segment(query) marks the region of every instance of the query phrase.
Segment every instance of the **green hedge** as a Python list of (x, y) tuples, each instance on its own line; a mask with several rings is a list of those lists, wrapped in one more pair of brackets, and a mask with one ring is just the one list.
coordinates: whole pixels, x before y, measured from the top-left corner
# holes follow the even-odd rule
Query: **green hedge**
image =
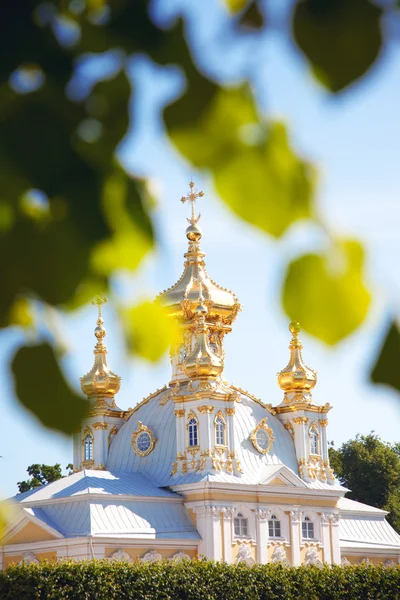
[(341, 600), (345, 599), (380, 600), (395, 600), (400, 598), (400, 568), (363, 565), (344, 567), (305, 567), (293, 568), (276, 565), (236, 566), (205, 561), (194, 561), (178, 564), (164, 562), (149, 564), (100, 561), (48, 563), (11, 566), (0, 574), (0, 600), (231, 600)]

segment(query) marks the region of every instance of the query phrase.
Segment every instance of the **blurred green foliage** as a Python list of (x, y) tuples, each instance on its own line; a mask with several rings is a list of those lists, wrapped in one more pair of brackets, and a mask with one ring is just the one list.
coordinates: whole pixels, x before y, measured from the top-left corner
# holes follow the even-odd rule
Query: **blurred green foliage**
[[(61, 465), (58, 463), (54, 465), (34, 464), (27, 467), (27, 472), (30, 476), (30, 478), (26, 480), (17, 483), (19, 493), (23, 493), (32, 489), (34, 489), (53, 482), (65, 477), (62, 472)], [(69, 471), (68, 474), (72, 474), (73, 464), (68, 464), (65, 468)]]
[(400, 467), (399, 444), (392, 445), (384, 442), (373, 432), (367, 435), (358, 435), (353, 439), (343, 444), (337, 449), (330, 447), (329, 452), (330, 463), (334, 471), (343, 485), (351, 490), (346, 496), (352, 499), (389, 512), (388, 519), (397, 532), (400, 532)]
[[(294, 150), (284, 123), (268, 121), (259, 111), (248, 82), (232, 89), (207, 77), (194, 61), (181, 19), (167, 30), (151, 21), (146, 0), (49, 0), (4, 3), (0, 27), (0, 157), (3, 177), (0, 192), (0, 326), (30, 326), (33, 321), (32, 301), (60, 309), (73, 309), (85, 303), (95, 293), (107, 290), (113, 275), (121, 269), (134, 270), (154, 245), (150, 200), (145, 182), (129, 174), (118, 161), (116, 152), (129, 127), (135, 129), (136, 94), (126, 73), (127, 58), (142, 53), (160, 65), (177, 65), (186, 79), (185, 91), (163, 111), (167, 133), (181, 154), (195, 166), (212, 173), (218, 193), (236, 214), (274, 237), (283, 236), (298, 219), (311, 219), (319, 226), (315, 204), (315, 168)], [(304, 0), (296, 2), (287, 28), (319, 82), (332, 92), (338, 93), (370, 70), (385, 44), (380, 21), (396, 8), (389, 2), (381, 8), (366, 0)], [(362, 251), (355, 241), (342, 245), (343, 265), (336, 270), (329, 266), (332, 254), (298, 257), (287, 269), (282, 302), (290, 317), (301, 321), (305, 330), (331, 344), (352, 332), (365, 319), (370, 297), (364, 286)], [(82, 418), (87, 404), (69, 389), (58, 365), (59, 357), (49, 343), (37, 343), (19, 349), (11, 363), (18, 399), (46, 425), (67, 432), (72, 432)], [(157, 360), (170, 343), (171, 327), (162, 324), (163, 315), (156, 308), (144, 305), (121, 311), (130, 350), (150, 360)], [(263, 33), (269, 22), (265, 4), (253, 0), (226, 0), (227, 13), (236, 35)], [(88, 79), (76, 94), (76, 79), (81, 61), (111, 50), (118, 51), (118, 68), (93, 85)], [(145, 332), (143, 322), (150, 310), (153, 328)]]

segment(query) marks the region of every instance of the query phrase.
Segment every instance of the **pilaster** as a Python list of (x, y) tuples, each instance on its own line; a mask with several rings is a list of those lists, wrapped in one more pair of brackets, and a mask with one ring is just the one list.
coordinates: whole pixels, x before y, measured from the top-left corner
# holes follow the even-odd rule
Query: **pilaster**
[(301, 564), (300, 553), (300, 528), (301, 514), (299, 510), (293, 510), (289, 511), (290, 521), (290, 537), (292, 560), (292, 566), (298, 566)]
[(267, 552), (268, 530), (268, 518), (272, 511), (257, 508), (255, 512), (256, 530), (257, 554), (257, 562), (261, 564), (267, 563)]
[(330, 516), (331, 528), (331, 544), (332, 560), (332, 564), (341, 564), (340, 538), (339, 535), (339, 525), (340, 517), (339, 513), (335, 513)]
[(323, 547), (323, 561), (329, 564), (332, 564), (331, 539), (330, 530), (330, 524), (331, 514), (321, 513), (321, 539)]
[(229, 506), (221, 508), (222, 521), (223, 539), (222, 549), (223, 559), (227, 563), (232, 563), (232, 519), (234, 512), (234, 508)]

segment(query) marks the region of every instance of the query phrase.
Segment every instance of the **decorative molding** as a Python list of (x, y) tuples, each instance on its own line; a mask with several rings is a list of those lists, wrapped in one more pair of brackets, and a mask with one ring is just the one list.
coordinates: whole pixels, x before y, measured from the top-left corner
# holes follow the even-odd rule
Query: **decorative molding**
[(255, 510), (256, 520), (257, 518), (260, 522), (264, 522), (268, 520), (272, 513), (271, 514), (271, 510), (261, 509), (262, 508), (258, 508)]
[(20, 565), (27, 564), (39, 564), (39, 560), (35, 554), (32, 552), (28, 551), (23, 553), (22, 559), (20, 560), (18, 564)]
[(248, 545), (242, 544), (239, 547), (237, 557), (235, 563), (236, 564), (243, 562), (249, 566), (253, 565), (256, 563), (255, 562), (251, 555), (251, 550)]
[[(259, 453), (263, 454), (267, 454), (271, 448), (274, 441), (274, 437), (272, 429), (267, 425), (267, 418), (263, 418), (260, 422), (252, 432), (249, 437), (254, 446)], [(265, 432), (268, 437), (268, 442), (266, 447), (264, 448), (260, 445), (257, 436), (258, 432)]]
[(93, 429), (98, 430), (107, 430), (109, 425), (108, 423), (104, 422), (97, 422), (93, 424)]
[(87, 426), (86, 425), (82, 433), (82, 441), (83, 443), (88, 435), (91, 436), (93, 440), (93, 436), (94, 438), (92, 430)]
[(176, 409), (174, 412), (175, 416), (179, 418), (184, 417), (185, 415), (185, 409)]
[(221, 515), (224, 520), (230, 521), (235, 511), (234, 507), (230, 506), (222, 506), (220, 510)]
[(286, 551), (283, 545), (276, 545), (274, 548), (273, 553), (272, 553), (270, 562), (273, 563), (279, 563), (285, 566), (290, 566), (290, 564), (286, 556)]
[(109, 558), (109, 560), (113, 560), (125, 562), (131, 562), (131, 558), (127, 552), (123, 549), (117, 549)]
[(298, 424), (306, 424), (309, 422), (309, 418), (304, 416), (300, 417), (297, 417), (293, 419), (293, 423), (297, 425)]
[(199, 413), (204, 414), (204, 413), (211, 414), (214, 410), (215, 407), (211, 405), (202, 405), (204, 406), (199, 406), (197, 409)]
[(227, 417), (228, 416), (234, 416), (236, 411), (237, 410), (233, 407), (232, 409), (232, 407), (228, 407), (226, 410)]
[(295, 436), (295, 435), (292, 423), (290, 421), (286, 421), (284, 424), (285, 429), (288, 430), (292, 438), (293, 440)]
[(301, 518), (301, 511), (291, 510), (293, 511), (289, 511), (289, 513), (291, 521), (292, 524), (296, 524), (300, 522)]
[(183, 562), (190, 561), (191, 559), (191, 557), (187, 554), (182, 551), (179, 551), (173, 555), (170, 560), (173, 562), (181, 563)]
[[(153, 435), (152, 431), (140, 421), (138, 421), (138, 426), (136, 431), (132, 435), (132, 446), (135, 453), (142, 457), (146, 456), (152, 451), (157, 440)], [(147, 433), (150, 439), (150, 443), (148, 449), (142, 452), (138, 447), (137, 443), (139, 436), (143, 433)]]
[(162, 555), (154, 550), (152, 550), (148, 552), (141, 558), (142, 563), (143, 562), (149, 562), (149, 563), (161, 561), (163, 557), (162, 556)]
[(316, 566), (322, 568), (323, 566), (322, 562), (319, 560), (318, 553), (318, 549), (314, 546), (310, 546), (307, 550), (305, 554), (305, 556), (304, 565), (309, 566), (311, 565)]
[(320, 426), (323, 427), (327, 427), (328, 425), (328, 419), (321, 419), (319, 422)]

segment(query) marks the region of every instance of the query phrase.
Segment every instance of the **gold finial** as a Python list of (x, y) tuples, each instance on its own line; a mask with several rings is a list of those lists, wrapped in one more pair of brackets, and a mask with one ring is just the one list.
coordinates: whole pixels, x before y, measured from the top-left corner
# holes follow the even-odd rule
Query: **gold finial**
[(120, 385), (120, 378), (108, 368), (106, 357), (107, 351), (104, 342), (104, 338), (106, 335), (106, 331), (103, 325), (104, 322), (102, 316), (101, 307), (108, 301), (104, 294), (99, 294), (90, 302), (98, 308), (98, 316), (94, 333), (97, 340), (94, 350), (94, 364), (91, 370), (85, 376), (81, 378), (81, 387), (83, 392), (89, 397), (108, 397), (113, 398), (115, 394), (119, 391)]
[(317, 380), (317, 376), (315, 372), (305, 365), (302, 356), (302, 345), (299, 336), (301, 329), (299, 323), (295, 322), (291, 322), (289, 326), (289, 330), (292, 334), (292, 338), (289, 346), (290, 354), (290, 359), (288, 365), (278, 375), (278, 382), (280, 387), (286, 392), (310, 392), (316, 384)]
[(197, 192), (194, 182), (190, 180), (189, 187), (190, 185), (190, 190), (186, 196), (181, 197), (181, 202), (184, 203), (188, 200), (191, 204), (191, 219), (187, 218), (188, 221), (192, 226), (197, 224), (201, 216), (200, 212), (196, 217), (195, 210), (195, 203), (198, 198), (204, 196), (204, 191)]
[(289, 330), (292, 334), (293, 338), (295, 338), (297, 339), (300, 332), (301, 331), (300, 324), (297, 322), (292, 321), (289, 326)]

